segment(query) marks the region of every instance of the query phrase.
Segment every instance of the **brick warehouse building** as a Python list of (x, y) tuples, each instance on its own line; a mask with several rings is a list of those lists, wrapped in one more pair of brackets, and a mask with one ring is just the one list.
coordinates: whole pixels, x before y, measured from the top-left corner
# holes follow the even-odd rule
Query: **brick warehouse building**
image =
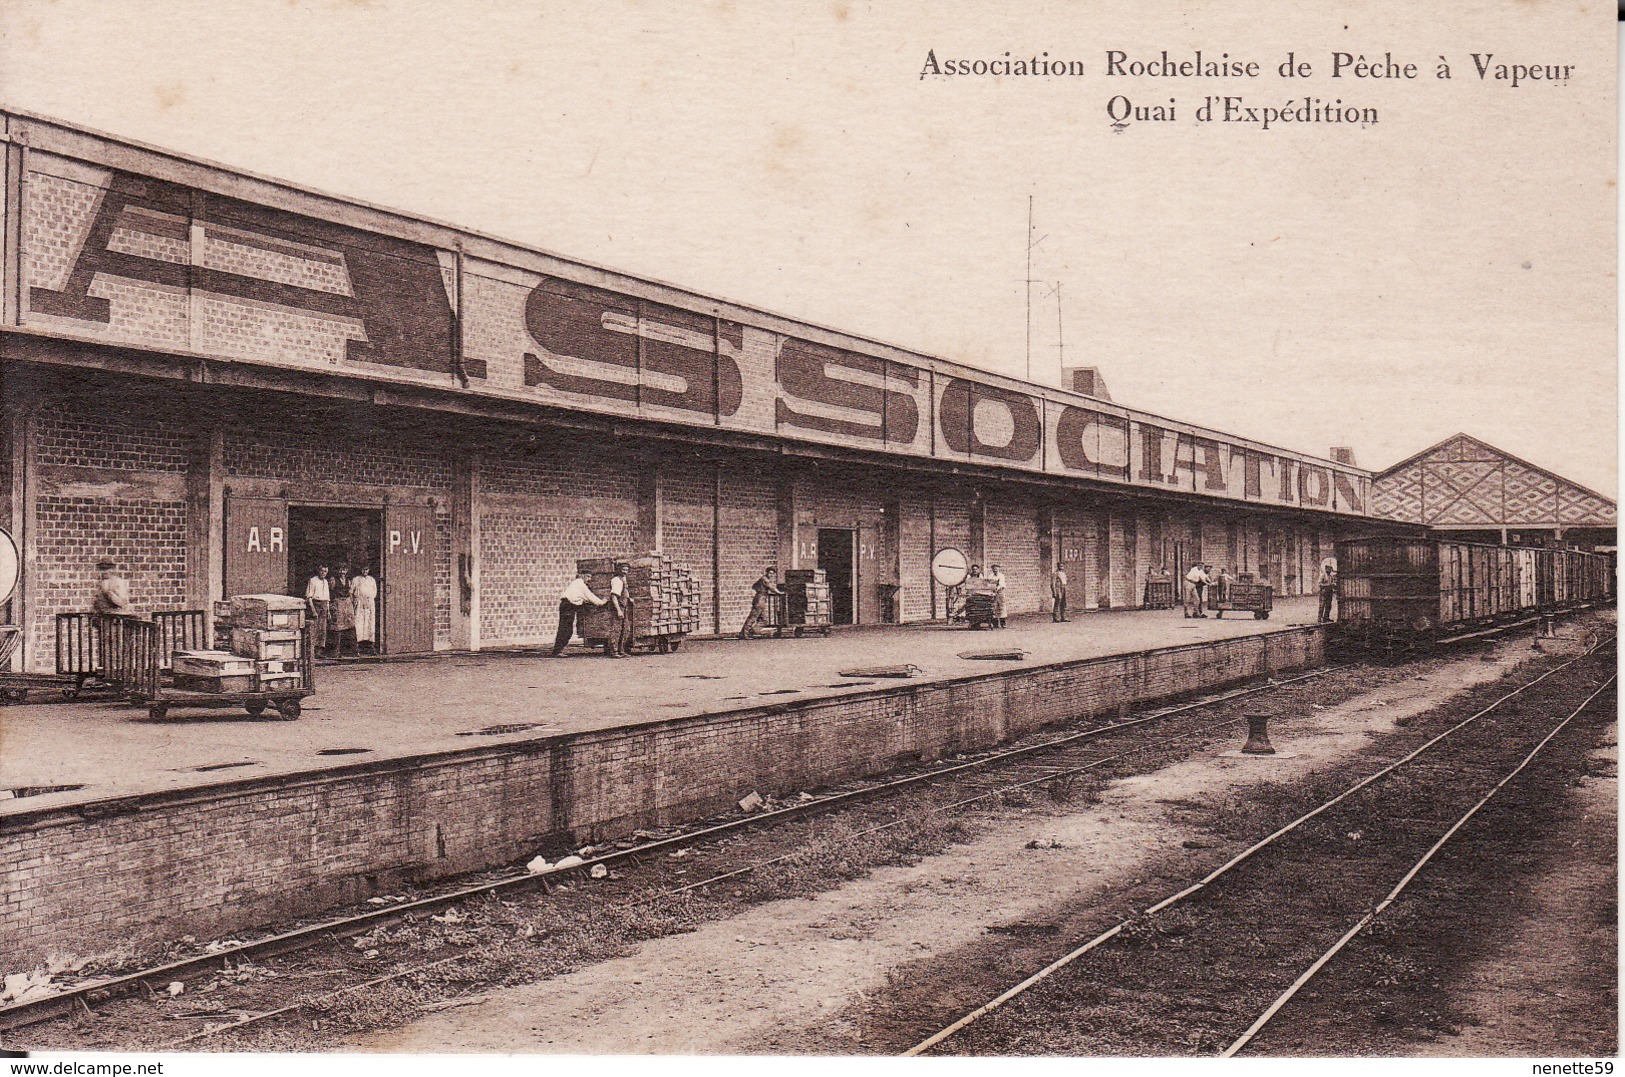
[(551, 638), (558, 594), (578, 557), (660, 547), (700, 578), (703, 631), (733, 632), (744, 618), (751, 582), (764, 566), (828, 568), (839, 622), (921, 621), (943, 611), (928, 568), (933, 551), (948, 545), (1006, 569), (1012, 613), (1041, 609), (1053, 563), (1069, 568), (1085, 607), (1135, 607), (1146, 571), (1201, 560), (1259, 574), (1287, 594), (1306, 593), (1337, 536), (1398, 526), (1369, 517), (1371, 473), (1118, 406), (1103, 398), (1026, 383), (560, 258), (445, 225), (323, 195), (30, 116), (6, 113), (0, 379), (3, 390), (0, 520), (21, 543), (25, 571), (10, 616), (27, 630), (18, 662), (49, 668), (55, 613), (87, 608), (99, 557), (110, 554), (129, 575), (137, 609), (202, 608), (224, 594), (294, 590), (318, 559), (372, 560), (382, 582), (381, 641), (393, 653), (519, 645)]

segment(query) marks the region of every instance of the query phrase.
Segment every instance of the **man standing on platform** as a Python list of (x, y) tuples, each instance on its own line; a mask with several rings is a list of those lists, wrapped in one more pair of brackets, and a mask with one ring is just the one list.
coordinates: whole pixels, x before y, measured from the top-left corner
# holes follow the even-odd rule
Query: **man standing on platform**
[(1331, 622), (1333, 605), (1338, 589), (1337, 570), (1335, 561), (1328, 559), (1322, 565), (1318, 582), (1319, 596), (1319, 607), (1318, 622), (1322, 624)]
[(355, 634), (358, 654), (363, 643), (368, 645), (369, 653), (377, 653), (377, 606), (378, 586), (377, 581), (370, 573), (370, 565), (363, 565), (359, 573), (351, 583), (351, 593), (355, 611)]
[(558, 657), (566, 648), (575, 634), (578, 614), (586, 603), (602, 606), (609, 600), (596, 596), (587, 585), (587, 573), (579, 571), (561, 593), (559, 607), (559, 624), (552, 653), (552, 657)]
[(1051, 589), (1053, 602), (1052, 621), (1056, 623), (1066, 622), (1070, 619), (1067, 615), (1068, 597), (1068, 576), (1058, 564), (1053, 573), (1051, 581)]
[(1002, 629), (1007, 627), (1006, 579), (998, 564), (992, 564), (987, 578), (992, 584), (994, 588), (994, 609), (995, 627)]
[(327, 565), (323, 564), (318, 566), (314, 575), (309, 579), (304, 596), (312, 619), (312, 654), (323, 654), (327, 648), (329, 623), (331, 610), (331, 592), (328, 580), (329, 570)]
[(630, 651), (633, 635), (631, 600), (626, 579), (630, 566), (624, 563), (617, 563), (610, 584), (609, 604), (613, 622), (610, 633), (605, 645), (606, 656), (614, 658), (625, 658)]
[(1194, 612), (1188, 615), (1199, 618), (1206, 618), (1204, 604), (1207, 586), (1211, 581), (1202, 563), (1196, 563), (1187, 573), (1185, 578), (1189, 584), (1194, 595)]
[(92, 609), (94, 613), (105, 616), (128, 615), (132, 612), (130, 602), (130, 589), (128, 581), (118, 574), (115, 563), (109, 559), (102, 559), (97, 565), (100, 576), (97, 592), (92, 603)]
[(782, 596), (784, 592), (777, 582), (776, 568), (768, 567), (753, 585), (753, 597), (749, 614), (740, 632), (740, 639), (751, 639), (755, 637), (756, 626), (766, 617), (770, 601), (769, 596)]

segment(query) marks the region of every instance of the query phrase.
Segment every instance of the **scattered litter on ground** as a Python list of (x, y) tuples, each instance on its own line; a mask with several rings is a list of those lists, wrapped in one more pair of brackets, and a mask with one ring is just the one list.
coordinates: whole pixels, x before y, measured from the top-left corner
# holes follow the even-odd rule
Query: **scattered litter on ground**
[(594, 865), (591, 869), (590, 874), (592, 878), (599, 879), (605, 878), (610, 874), (607, 866), (601, 863)]
[(574, 855), (563, 857), (553, 866), (552, 870), (557, 871), (578, 866), (584, 863), (584, 858)]
[(539, 874), (551, 870), (552, 866), (548, 860), (543, 856), (537, 856), (528, 862), (526, 866), (527, 871), (531, 874)]
[(53, 993), (50, 973), (44, 969), (39, 969), (32, 972), (7, 975), (4, 979), (4, 986), (0, 993), (0, 1003), (10, 1004), (31, 1001)]
[(737, 803), (741, 810), (748, 813), (756, 811), (763, 808), (764, 800), (758, 792), (753, 791)]

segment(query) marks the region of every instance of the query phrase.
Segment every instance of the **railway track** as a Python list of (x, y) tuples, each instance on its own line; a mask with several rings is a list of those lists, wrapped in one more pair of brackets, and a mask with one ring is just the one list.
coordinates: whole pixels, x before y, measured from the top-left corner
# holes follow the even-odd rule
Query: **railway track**
[[(1611, 649), (1617, 640), (1610, 635), (1580, 655), (1529, 680), (1431, 738), (1395, 762), (1359, 780), (1256, 841), (1199, 880), (1146, 907), (1139, 915), (1116, 923), (982, 1005), (951, 1022), (903, 1053), (910, 1056), (929, 1053), (1059, 977), (1074, 976), (1083, 958), (1155, 929), (1156, 919), (1177, 906), (1201, 901), (1231, 882), (1234, 890), (1244, 886), (1243, 873), (1269, 870), (1265, 858), (1272, 852), (1283, 865), (1294, 851), (1293, 840), (1307, 835), (1317, 823), (1353, 838), (1376, 829), (1372, 815), (1381, 805), (1360, 804), (1360, 796), (1399, 776), (1436, 783), (1458, 777), (1433, 750), (1453, 742), (1456, 735), (1504, 713), (1520, 702), (1537, 711), (1549, 701), (1533, 698), (1536, 689), (1564, 684), (1561, 675)], [(1246, 1049), (1259, 1033), (1343, 948), (1382, 915), (1447, 843), (1593, 703), (1616, 685), (1612, 672), (1596, 686), (1587, 685), (1584, 699), (1548, 728), (1530, 750), (1517, 752), (1515, 764), (1491, 775), (1476, 789), (1489, 788), (1452, 820), (1429, 817), (1387, 821), (1389, 834), (1408, 827), (1443, 827), (1443, 832), (1413, 861), (1386, 892), (1377, 890), (1365, 912), (1329, 946), (1321, 949), (1296, 980), (1286, 987), (1223, 1052), (1226, 1057)], [(1000, 1053), (1043, 1017), (1043, 1003), (1032, 1004), (1033, 1014), (1008, 1018), (1010, 1028), (989, 1034), (971, 1050)], [(1211, 921), (1228, 925), (1269, 926), (1268, 912), (1255, 919), (1237, 897), (1223, 915), (1213, 914)], [(1200, 947), (1185, 947), (1183, 938), (1175, 940), (1190, 962), (1222, 960)], [(1069, 997), (1083, 997), (1102, 988), (1096, 981), (1073, 990)], [(1155, 989), (1151, 984), (1138, 982), (1132, 990)], [(1531, 715), (1508, 716), (1508, 726)], [(1212, 1008), (1210, 997), (1197, 1004), (1199, 1008)], [(1170, 983), (1167, 994), (1176, 997), (1179, 989)], [(1141, 1053), (1114, 1047), (1113, 1053)]]
[[(1022, 743), (877, 781), (854, 783), (779, 809), (700, 825), (590, 857), (567, 871), (542, 874), (510, 873), (381, 908), (300, 926), (283, 932), (112, 977), (85, 982), (48, 997), (0, 1009), (0, 1030), (21, 1028), (70, 1013), (84, 1013), (119, 998), (251, 962), (260, 962), (337, 942), (485, 898), (509, 897), (531, 890), (551, 891), (559, 883), (590, 875), (595, 867), (622, 867), (698, 845), (830, 812), (876, 809), (874, 822), (857, 830), (859, 834), (880, 833), (896, 825), (879, 802), (906, 790), (934, 790), (942, 795), (935, 811), (961, 811), (998, 798), (1061, 782), (1127, 762), (1132, 757), (1177, 750), (1181, 744), (1244, 722), (1243, 705), (1255, 710), (1260, 696), (1288, 699), (1296, 693), (1313, 690), (1320, 680), (1355, 667), (1326, 666), (1301, 675), (1218, 693), (1113, 722), (1044, 733)], [(485, 950), (477, 947), (401, 967), (363, 982), (238, 1017), (171, 1042), (170, 1046), (192, 1045), (283, 1017), (317, 1002), (478, 958)], [(699, 879), (655, 890), (635, 900), (649, 902), (715, 886), (793, 857), (794, 853), (749, 860)], [(1141, 736), (1154, 729), (1158, 737), (1117, 747), (1117, 739)]]

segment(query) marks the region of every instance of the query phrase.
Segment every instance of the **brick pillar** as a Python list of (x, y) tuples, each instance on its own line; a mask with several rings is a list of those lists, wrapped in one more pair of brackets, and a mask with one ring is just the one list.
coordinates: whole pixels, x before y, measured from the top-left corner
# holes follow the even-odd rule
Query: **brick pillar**
[(984, 573), (988, 571), (986, 560), (986, 499), (984, 494), (977, 492), (972, 498), (969, 508), (969, 545), (968, 558), (971, 563), (982, 566)]
[(40, 668), (31, 641), (34, 612), (31, 591), (37, 556), (35, 495), (37, 490), (36, 456), (33, 448), (36, 399), (28, 390), (15, 384), (15, 370), (8, 370), (5, 388), (6, 410), (4, 416), (7, 452), (10, 456), (10, 510), (6, 523), (18, 547), (21, 569), (17, 587), (11, 601), (12, 621), (22, 629), (22, 639), (13, 660), (14, 668), (25, 670)]
[(480, 492), (479, 487), (480, 455), (476, 450), (459, 453), (454, 465), (453, 488), (450, 504), (450, 533), (452, 569), (451, 592), (451, 648), (461, 650), (480, 650), (479, 525)]
[(1039, 565), (1042, 578), (1039, 588), (1040, 612), (1053, 612), (1053, 601), (1050, 591), (1050, 583), (1055, 571), (1057, 562), (1055, 537), (1057, 533), (1056, 510), (1053, 502), (1045, 501), (1038, 508), (1038, 531)]
[(778, 567), (781, 579), (784, 572), (789, 569), (800, 568), (800, 553), (795, 475), (788, 466), (781, 466), (776, 489), (778, 544)]
[(661, 549), (663, 545), (663, 510), (664, 480), (663, 471), (658, 462), (649, 461), (640, 464), (637, 500), (636, 552)]
[(224, 516), (223, 459), (224, 431), (220, 426), (194, 431), (186, 478), (187, 516), (187, 549), (185, 603), (187, 607), (212, 613), (212, 603), (224, 597), (223, 540)]

